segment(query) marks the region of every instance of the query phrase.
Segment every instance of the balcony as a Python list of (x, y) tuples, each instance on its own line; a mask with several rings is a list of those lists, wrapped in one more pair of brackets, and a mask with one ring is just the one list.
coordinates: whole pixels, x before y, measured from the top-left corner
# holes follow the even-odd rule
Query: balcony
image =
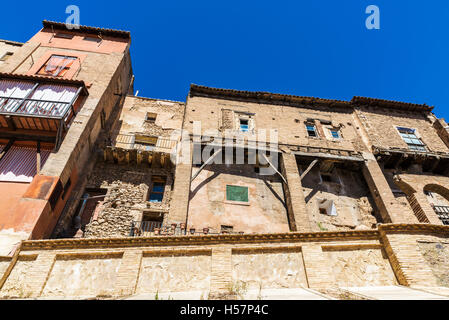
[(116, 136), (104, 150), (104, 157), (105, 161), (117, 163), (121, 164), (125, 163), (130, 164), (138, 164), (147, 163), (153, 167), (159, 168), (162, 167), (168, 169), (172, 168), (174, 165), (171, 158), (171, 154), (176, 148), (178, 141), (167, 138), (152, 136), (141, 134), (131, 134), (123, 133)]
[(417, 151), (413, 151), (409, 149), (397, 148), (385, 148), (377, 146), (373, 146), (373, 153), (376, 157), (378, 161), (384, 164), (385, 169), (395, 169), (399, 168), (406, 170), (412, 165), (417, 164), (421, 165), (424, 172), (430, 172), (439, 175), (445, 175), (448, 173), (449, 161), (449, 153), (445, 152), (437, 152), (429, 150), (425, 152)]
[(7, 74), (0, 74), (0, 139), (11, 139), (34, 140), (38, 135), (40, 141), (50, 142), (54, 143), (58, 146), (76, 114), (81, 106), (80, 95), (87, 95), (87, 91), (84, 86), (84, 83), (80, 81), (57, 79), (50, 79), (45, 77)]
[(445, 225), (449, 225), (449, 206), (433, 206), (434, 210), (439, 218), (443, 223)]
[(162, 226), (162, 221), (133, 221), (131, 224), (129, 236), (132, 237), (145, 237), (162, 236), (160, 237), (169, 236), (195, 236), (218, 235), (236, 235), (238, 234), (243, 236), (244, 232), (222, 231), (221, 232), (210, 230), (210, 228), (204, 228), (200, 230), (192, 229), (186, 230), (185, 223), (179, 224), (173, 224), (170, 226)]

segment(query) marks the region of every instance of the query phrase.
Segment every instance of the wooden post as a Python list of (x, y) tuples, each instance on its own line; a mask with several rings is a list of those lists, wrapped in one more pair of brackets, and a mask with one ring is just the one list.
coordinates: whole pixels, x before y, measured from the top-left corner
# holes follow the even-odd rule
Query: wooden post
[(10, 139), (5, 147), (0, 154), (0, 160), (2, 159), (12, 146), (14, 144), (15, 140), (14, 138), (12, 139)]
[(37, 154), (36, 163), (37, 169), (36, 167), (37, 171), (37, 174), (39, 174), (41, 169), (41, 148), (40, 141), (37, 141)]

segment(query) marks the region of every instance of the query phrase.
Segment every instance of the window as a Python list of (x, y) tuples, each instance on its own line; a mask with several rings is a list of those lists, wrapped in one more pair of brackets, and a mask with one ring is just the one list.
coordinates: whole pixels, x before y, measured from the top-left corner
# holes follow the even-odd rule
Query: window
[(38, 71), (37, 75), (44, 75), (58, 77), (63, 77), (67, 72), (77, 58), (75, 57), (64, 56), (56, 55), (52, 55), (42, 68)]
[(221, 233), (232, 233), (233, 231), (233, 226), (229, 226), (221, 225)]
[(323, 182), (332, 182), (333, 180), (331, 175), (327, 174), (321, 174), (321, 178)]
[(139, 231), (144, 234), (142, 234), (143, 236), (147, 235), (146, 233), (154, 232), (155, 227), (156, 228), (162, 228), (163, 216), (161, 213), (154, 213), (148, 212), (143, 214), (142, 218), (142, 222), (140, 224), (140, 229)]
[(155, 113), (151, 113), (149, 111), (146, 115), (145, 120), (147, 123), (155, 123), (156, 121), (157, 114)]
[(58, 38), (71, 39), (75, 36), (74, 35), (65, 33), (56, 33), (55, 36), (55, 38)]
[(94, 42), (98, 43), (102, 41), (101, 40), (99, 37), (89, 37), (87, 36), (82, 39), (86, 41)]
[(247, 119), (240, 119), (240, 131), (243, 132), (249, 132), (249, 120)]
[(134, 143), (136, 148), (142, 150), (151, 151), (155, 148), (157, 143), (158, 137), (141, 135), (140, 134), (136, 134)]
[(153, 176), (152, 179), (152, 188), (149, 197), (149, 202), (157, 203), (161, 203), (163, 199), (165, 189), (166, 179), (163, 177), (157, 176)]
[(6, 52), (0, 59), (0, 61), (5, 61), (10, 58), (13, 54), (12, 52)]
[(318, 134), (317, 133), (315, 124), (306, 124), (306, 128), (308, 136), (311, 137), (318, 137)]
[(248, 189), (248, 187), (235, 186), (227, 185), (226, 188), (226, 200), (230, 201), (243, 202), (249, 202)]
[(415, 129), (413, 129), (398, 127), (398, 130), (405, 143), (407, 144), (410, 150), (417, 151), (426, 152), (427, 150), (424, 143), (416, 136)]
[(325, 214), (331, 216), (337, 216), (337, 211), (333, 201), (332, 200), (322, 199), (317, 199), (319, 211), (321, 214)]
[(332, 137), (334, 139), (339, 139), (341, 138), (340, 134), (339, 129), (329, 129)]

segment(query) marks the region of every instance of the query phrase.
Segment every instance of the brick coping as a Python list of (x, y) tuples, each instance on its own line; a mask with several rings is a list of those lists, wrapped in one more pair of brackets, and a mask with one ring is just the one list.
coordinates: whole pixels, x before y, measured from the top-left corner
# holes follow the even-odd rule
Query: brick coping
[(43, 240), (31, 240), (23, 241), (21, 245), (21, 251), (32, 250), (77, 249), (83, 248), (114, 247), (136, 247), (194, 245), (209, 245), (232, 244), (257, 243), (294, 242), (361, 240), (369, 240), (380, 239), (381, 233), (432, 233), (442, 235), (449, 237), (449, 226), (445, 226), (425, 224), (380, 224), (377, 229), (369, 230), (346, 231), (330, 232), (302, 233), (295, 232), (287, 233), (232, 235), (177, 236), (155, 237), (141, 237), (107, 238), (67, 239)]

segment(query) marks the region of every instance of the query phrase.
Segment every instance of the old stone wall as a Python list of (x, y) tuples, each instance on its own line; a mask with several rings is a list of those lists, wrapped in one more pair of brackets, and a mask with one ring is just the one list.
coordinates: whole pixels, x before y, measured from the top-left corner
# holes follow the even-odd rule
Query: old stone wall
[[(301, 106), (295, 107), (282, 105), (262, 104), (257, 103), (200, 97), (189, 97), (187, 101), (185, 122), (184, 127), (188, 132), (193, 133), (193, 121), (200, 121), (203, 134), (206, 130), (231, 129), (237, 130), (235, 120), (238, 114), (249, 114), (254, 121), (254, 129), (256, 134), (259, 129), (267, 130), (267, 140), (270, 136), (268, 130), (275, 130), (281, 144), (301, 145), (336, 149), (351, 150), (363, 148), (352, 117), (352, 109), (343, 109), (313, 106)], [(323, 125), (317, 125), (321, 137), (317, 138), (309, 137), (306, 131), (305, 123), (308, 119), (323, 120)], [(342, 139), (333, 139), (330, 135), (327, 126), (339, 128)]]
[[(180, 130), (182, 127), (182, 120), (183, 120), (185, 104), (180, 102), (144, 98), (128, 96), (125, 101), (117, 129), (120, 134), (126, 134), (141, 133), (154, 136), (159, 136), (169, 138), (172, 132), (177, 129)], [(150, 121), (146, 120), (147, 113), (151, 114), (155, 117), (154, 121)]]
[(364, 248), (350, 250), (343, 248), (338, 248), (325, 251), (338, 287), (366, 286), (368, 284), (374, 286), (388, 286), (398, 284), (388, 259), (383, 249), (366, 247)]
[[(118, 165), (110, 164), (100, 161), (97, 164), (88, 179), (87, 188), (98, 188), (107, 189), (107, 193), (100, 210), (97, 218), (87, 225), (84, 236), (89, 238), (96, 237), (129, 236), (131, 225), (132, 221), (141, 221), (144, 212), (160, 212), (164, 214), (168, 213), (171, 195), (171, 189), (173, 181), (173, 173), (169, 170), (152, 168), (147, 165), (136, 166)], [(166, 177), (166, 182), (163, 200), (161, 203), (151, 203), (147, 200), (152, 186), (152, 175), (162, 176)]]
[[(288, 222), (282, 183), (278, 176), (265, 176), (255, 173), (255, 165), (233, 165), (229, 166), (216, 164), (206, 166), (192, 183), (188, 217), (188, 228), (195, 228), (201, 232), (203, 228), (210, 228), (212, 232), (220, 232), (222, 226), (232, 226), (234, 232), (256, 233), (264, 233), (285, 232), (289, 231)], [(248, 187), (248, 202), (244, 204), (226, 200), (226, 189), (228, 185)], [(197, 172), (200, 168), (193, 168), (192, 175)]]
[(160, 293), (172, 294), (182, 292), (206, 299), (217, 295), (237, 297), (242, 296), (249, 290), (309, 288), (317, 290), (326, 290), (350, 287), (371, 286), (412, 285), (428, 287), (447, 286), (448, 227), (424, 225), (382, 225), (379, 230), (340, 232), (265, 234), (261, 235), (184, 236), (180, 237), (84, 239), (68, 240), (27, 241), (22, 244), (17, 261), (11, 260), (12, 268), (0, 284), (0, 297), (60, 297), (81, 299), (95, 297), (141, 295), (154, 298)]
[(190, 252), (180, 253), (162, 252), (160, 253), (149, 253), (144, 255), (141, 262), (139, 278), (137, 282), (136, 290), (136, 294), (160, 293), (182, 291), (201, 291), (206, 299), (208, 293), (210, 284), (211, 260), (211, 252)]
[[(333, 181), (323, 181), (320, 172), (319, 166), (317, 165), (303, 178), (303, 183), (304, 193), (307, 204), (307, 208), (310, 218), (312, 231), (316, 232), (323, 231), (366, 229), (376, 228), (376, 224), (380, 222), (379, 215), (371, 197), (369, 190), (363, 178), (358, 170), (352, 170), (341, 168), (334, 168), (330, 177)], [(320, 211), (320, 204), (324, 201), (332, 201), (336, 210), (336, 215), (333, 216)], [(302, 168), (303, 172), (307, 166), (303, 166)]]
[(285, 288), (302, 287), (307, 288), (307, 280), (303, 262), (302, 252), (297, 248), (283, 251), (281, 250), (255, 250), (243, 251), (235, 250), (232, 255), (233, 286), (237, 288), (244, 288), (248, 290), (256, 290), (278, 288)]
[[(11, 41), (0, 40), (0, 59), (1, 59), (6, 55), (4, 54), (10, 53), (14, 54), (23, 44)], [(2, 60), (1, 60), (0, 61), (0, 66), (6, 62)]]
[(42, 292), (42, 296), (107, 296), (113, 294), (114, 290), (110, 283), (116, 283), (118, 269), (122, 257), (120, 254), (116, 255), (106, 255), (100, 254), (98, 255), (61, 255), (57, 257), (53, 265), (50, 275)]
[[(445, 245), (449, 236), (448, 227), (441, 226), (411, 225), (408, 227), (399, 227), (401, 228), (387, 227), (381, 230), (381, 238), (386, 252), (400, 284), (411, 286), (438, 286), (441, 281), (437, 278), (441, 276), (441, 272), (445, 267), (441, 265), (441, 261), (448, 258), (443, 256), (446, 254)], [(432, 249), (430, 243), (435, 246), (439, 245), (436, 252)], [(436, 266), (432, 265), (437, 262)]]
[(440, 241), (436, 239), (433, 241), (422, 241), (424, 240), (418, 241), (418, 245), (421, 252), (425, 260), (430, 267), (437, 281), (437, 285), (447, 287), (449, 287), (449, 241)]
[(386, 109), (375, 107), (362, 107), (357, 112), (368, 134), (371, 143), (375, 146), (385, 148), (395, 148), (408, 150), (408, 146), (404, 141), (395, 127), (403, 127), (415, 129), (418, 137), (421, 138), (431, 152), (449, 152), (448, 148), (439, 136), (430, 119), (425, 113), (415, 113), (390, 109)]

